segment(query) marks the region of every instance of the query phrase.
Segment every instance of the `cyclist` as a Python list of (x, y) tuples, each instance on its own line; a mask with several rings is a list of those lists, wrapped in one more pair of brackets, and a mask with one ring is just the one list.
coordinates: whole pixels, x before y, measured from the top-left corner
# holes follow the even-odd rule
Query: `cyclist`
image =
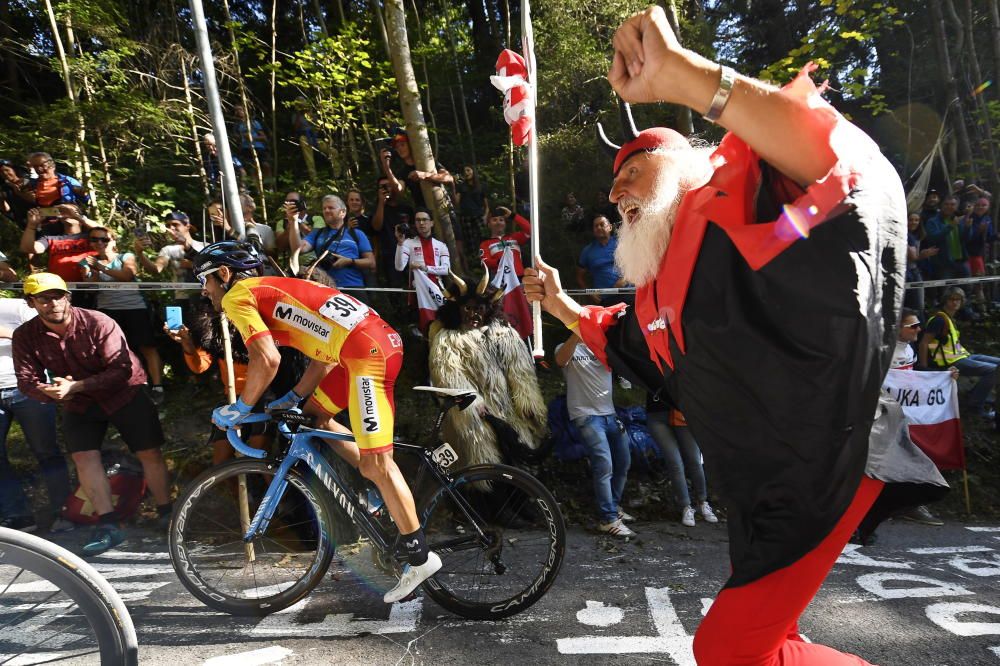
[(281, 360), (277, 346), (291, 346), (308, 356), (311, 362), (294, 388), (281, 398), (268, 404), (269, 410), (294, 408), (311, 395), (303, 410), (325, 421), (322, 428), (350, 434), (331, 417), (347, 408), (356, 443), (338, 442), (334, 449), (376, 485), (402, 535), (408, 562), (398, 584), (383, 596), (388, 604), (406, 597), (442, 566), (437, 554), (429, 551), (416, 514), (412, 493), (393, 459), (394, 384), (402, 363), (402, 338), (368, 306), (339, 290), (296, 278), (261, 277), (262, 261), (253, 245), (238, 241), (221, 241), (203, 248), (194, 259), (194, 272), (217, 311), (224, 311), (243, 338), (250, 355), (245, 385), (238, 402), (215, 409), (212, 422), (223, 429), (236, 427), (250, 415), (252, 408), (273, 380)]

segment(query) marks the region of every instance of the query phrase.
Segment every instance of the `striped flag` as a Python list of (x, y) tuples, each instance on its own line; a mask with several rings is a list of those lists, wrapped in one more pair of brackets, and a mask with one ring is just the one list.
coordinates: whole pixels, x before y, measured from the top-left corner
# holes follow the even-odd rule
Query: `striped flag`
[(522, 285), (514, 270), (514, 261), (513, 252), (510, 247), (506, 247), (499, 263), (497, 271), (489, 284), (493, 287), (503, 291), (502, 309), (507, 320), (518, 332), (522, 338), (526, 338), (532, 334), (533, 329), (531, 312), (526, 299)]
[(443, 303), (444, 299), (441, 289), (423, 270), (412, 270), (413, 280), (413, 285), (415, 289), (419, 318), (419, 329), (426, 334), (430, 323), (436, 319), (437, 311)]
[(899, 402), (909, 423), (909, 432), (912, 440), (941, 470), (964, 469), (966, 464), (962, 430), (958, 407), (957, 384), (951, 377), (951, 372), (920, 372), (909, 370), (891, 369), (888, 373), (882, 388)]

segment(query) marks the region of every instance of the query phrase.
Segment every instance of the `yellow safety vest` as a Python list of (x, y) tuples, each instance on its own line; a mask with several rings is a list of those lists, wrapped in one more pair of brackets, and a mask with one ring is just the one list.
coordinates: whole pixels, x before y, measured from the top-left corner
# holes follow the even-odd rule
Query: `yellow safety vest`
[(947, 337), (943, 343), (935, 338), (928, 343), (929, 363), (941, 367), (948, 367), (960, 360), (971, 355), (962, 346), (959, 340), (959, 331), (949, 316), (944, 312), (938, 312), (928, 320), (928, 325), (936, 317), (943, 317), (948, 327)]

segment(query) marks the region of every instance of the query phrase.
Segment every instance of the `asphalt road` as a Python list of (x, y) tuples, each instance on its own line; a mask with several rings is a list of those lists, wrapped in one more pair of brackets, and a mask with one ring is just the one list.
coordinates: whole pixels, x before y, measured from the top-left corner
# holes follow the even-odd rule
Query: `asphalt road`
[[(380, 597), (392, 581), (375, 571), (366, 552), (344, 548), (343, 556), (313, 595), (284, 612), (262, 619), (233, 618), (201, 606), (178, 582), (167, 558), (164, 539), (136, 528), (122, 547), (91, 560), (125, 598), (137, 627), (143, 664), (246, 666), (261, 664), (615, 664), (656, 663), (694, 665), (690, 642), (700, 620), (727, 573), (725, 527), (699, 523), (693, 530), (667, 523), (638, 523), (639, 537), (625, 544), (573, 527), (561, 576), (549, 594), (527, 612), (503, 622), (473, 622), (458, 618), (423, 598), (386, 607)], [(848, 547), (800, 624), (808, 639), (857, 654), (874, 664), (926, 666), (1000, 664), (1000, 526), (951, 524), (939, 528), (892, 522), (880, 529), (878, 543), (870, 548)], [(60, 539), (69, 546), (82, 537)]]

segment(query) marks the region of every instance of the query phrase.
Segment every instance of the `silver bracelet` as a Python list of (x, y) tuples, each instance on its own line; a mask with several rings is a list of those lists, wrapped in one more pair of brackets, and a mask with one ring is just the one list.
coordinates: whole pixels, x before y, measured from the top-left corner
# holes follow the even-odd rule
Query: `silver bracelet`
[(729, 102), (735, 81), (735, 71), (731, 68), (725, 65), (721, 66), (719, 86), (714, 96), (709, 109), (703, 116), (704, 119), (716, 123)]

